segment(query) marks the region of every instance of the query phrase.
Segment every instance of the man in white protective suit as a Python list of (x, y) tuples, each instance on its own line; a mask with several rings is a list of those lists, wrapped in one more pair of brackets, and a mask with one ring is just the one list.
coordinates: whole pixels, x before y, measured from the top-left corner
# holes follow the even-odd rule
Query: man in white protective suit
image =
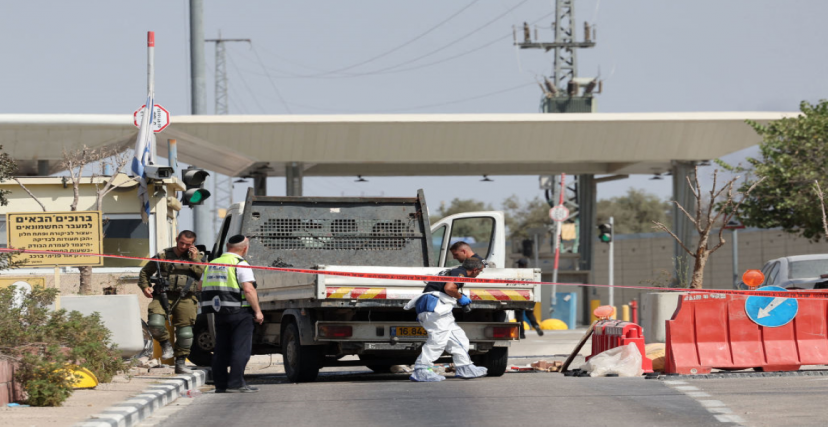
[[(414, 371), (410, 377), (411, 381), (421, 381), (428, 382), (445, 380), (444, 376), (437, 374), (433, 371), (433, 363), (446, 351), (451, 354), (456, 368), (456, 377), (467, 379), (481, 377), (487, 375), (487, 369), (473, 364), (468, 353), (469, 341), (463, 330), (456, 324), (452, 311), (457, 305), (464, 307), (472, 303), (470, 298), (460, 292), (465, 283), (441, 282), (428, 282), (422, 294), (408, 302), (404, 308), (408, 310), (415, 307), (418, 320), (427, 332), (428, 337), (416, 362)], [(478, 258), (468, 258), (458, 267), (445, 272), (446, 277), (477, 277), (485, 267)]]

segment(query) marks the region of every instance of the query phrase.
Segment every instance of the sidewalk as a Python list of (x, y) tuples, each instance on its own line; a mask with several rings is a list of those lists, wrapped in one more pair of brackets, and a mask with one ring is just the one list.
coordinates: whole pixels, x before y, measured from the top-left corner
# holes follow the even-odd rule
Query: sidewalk
[[(130, 409), (137, 404), (125, 402), (151, 389), (156, 393), (170, 385), (164, 385), (171, 380), (183, 377), (176, 376), (171, 367), (150, 369), (144, 368), (134, 368), (132, 376), (116, 376), (111, 383), (103, 384), (92, 390), (75, 390), (71, 397), (65, 401), (62, 407), (0, 407), (0, 427), (29, 427), (33, 426), (66, 427), (80, 425), (90, 421), (90, 417), (111, 409), (117, 405)], [(538, 360), (564, 360), (586, 330), (580, 329), (572, 331), (547, 331), (543, 337), (539, 337), (534, 331), (527, 331), (527, 339), (516, 343), (510, 349), (510, 364), (521, 365)], [(246, 370), (246, 374), (284, 374), (281, 354), (252, 356)], [(157, 409), (172, 402), (176, 399), (167, 397), (153, 409)], [(583, 357), (578, 357), (573, 364), (573, 368), (579, 367), (583, 362)], [(589, 341), (580, 354), (589, 354)], [(339, 369), (348, 370), (363, 369), (348, 367)], [(196, 388), (207, 390), (213, 388), (201, 386)]]
[(75, 390), (71, 396), (64, 402), (62, 407), (0, 407), (0, 425), (7, 427), (19, 427), (42, 426), (58, 427), (71, 426), (85, 421), (92, 415), (100, 413), (115, 405), (141, 394), (146, 390), (160, 385), (166, 381), (177, 377), (171, 368), (155, 368), (150, 370), (133, 368), (133, 376), (120, 375), (115, 377), (112, 382), (99, 384), (94, 390)]

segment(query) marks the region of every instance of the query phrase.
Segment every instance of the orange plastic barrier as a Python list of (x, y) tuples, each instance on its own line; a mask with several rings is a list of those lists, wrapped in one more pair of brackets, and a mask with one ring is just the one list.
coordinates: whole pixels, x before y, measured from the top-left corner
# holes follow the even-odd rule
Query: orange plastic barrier
[(798, 311), (792, 321), (780, 327), (766, 327), (756, 324), (748, 317), (745, 307), (746, 296), (709, 294), (711, 295), (682, 295), (672, 319), (666, 322), (666, 336), (665, 369), (667, 373), (686, 374), (705, 374), (714, 369), (746, 369), (751, 368), (764, 371), (785, 371), (798, 370), (801, 365), (817, 365), (828, 364), (828, 301), (800, 299), (798, 303)]
[(592, 357), (604, 351), (614, 348), (627, 345), (631, 343), (635, 343), (642, 357), (642, 368), (645, 373), (649, 373), (653, 372), (652, 365), (652, 361), (646, 357), (643, 331), (642, 327), (634, 323), (617, 320), (601, 320), (595, 323), (592, 339), (592, 354), (585, 359), (588, 360)]

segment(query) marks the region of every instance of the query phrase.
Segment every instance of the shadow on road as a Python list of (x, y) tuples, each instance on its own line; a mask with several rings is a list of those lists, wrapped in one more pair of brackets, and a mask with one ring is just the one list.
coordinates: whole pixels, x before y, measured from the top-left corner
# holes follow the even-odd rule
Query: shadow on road
[[(356, 382), (363, 383), (378, 382), (401, 381), (409, 381), (409, 374), (405, 373), (398, 374), (382, 373), (374, 373), (370, 371), (344, 371), (340, 372), (320, 372), (316, 380), (317, 383), (341, 382)], [(293, 384), (288, 379), (285, 374), (246, 374), (245, 378), (248, 383), (252, 385), (283, 384)]]

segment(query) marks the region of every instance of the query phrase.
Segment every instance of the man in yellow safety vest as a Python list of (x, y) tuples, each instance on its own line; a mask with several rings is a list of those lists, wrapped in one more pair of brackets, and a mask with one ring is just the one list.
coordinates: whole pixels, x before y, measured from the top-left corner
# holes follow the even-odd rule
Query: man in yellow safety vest
[(229, 238), (226, 245), (227, 251), (219, 257), (210, 262), (203, 275), (201, 302), (202, 312), (215, 314), (215, 327), (216, 341), (212, 367), (212, 373), (217, 393), (251, 393), (259, 389), (246, 385), (243, 374), (251, 355), (254, 323), (262, 324), (264, 319), (259, 305), (253, 273), (250, 268), (239, 268), (235, 266), (249, 266), (244, 258), (249, 248), (249, 241), (245, 236), (237, 235)]

